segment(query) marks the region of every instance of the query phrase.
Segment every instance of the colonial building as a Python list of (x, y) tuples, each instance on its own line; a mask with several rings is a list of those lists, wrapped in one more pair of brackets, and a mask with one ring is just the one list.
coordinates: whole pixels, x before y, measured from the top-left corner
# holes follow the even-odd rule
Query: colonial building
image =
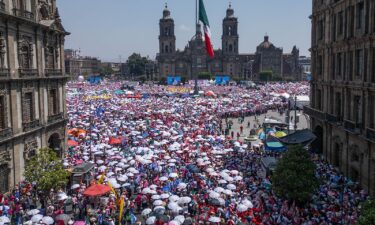
[(26, 159), (34, 155), (40, 147), (51, 147), (61, 155), (64, 148), (65, 138), (66, 111), (65, 100), (65, 84), (67, 80), (64, 71), (64, 38), (67, 33), (62, 26), (55, 0), (1, 0), (0, 5), (0, 193), (5, 191), (22, 180)]
[(95, 75), (99, 74), (101, 69), (101, 62), (98, 58), (94, 57), (85, 56), (81, 56), (77, 54), (77, 50), (70, 49), (66, 49), (65, 52), (65, 71), (68, 76), (70, 76), (75, 79), (79, 76), (82, 75), (84, 76)]
[(209, 72), (214, 75), (228, 75), (233, 79), (242, 80), (257, 79), (259, 72), (272, 70), (274, 75), (288, 79), (296, 80), (300, 79), (301, 70), (298, 63), (299, 55), (299, 51), (295, 46), (290, 54), (284, 54), (282, 48), (277, 48), (269, 41), (269, 37), (266, 35), (263, 42), (257, 47), (256, 53), (252, 54), (239, 54), (239, 47), (238, 19), (234, 14), (234, 10), (231, 6), (227, 9), (225, 18), (223, 19), (222, 44), (222, 49), (215, 50), (215, 57), (212, 59), (206, 54), (205, 45), (202, 35), (200, 25), (197, 25), (197, 31), (195, 35), (189, 42), (183, 51), (176, 50), (175, 24), (167, 5), (163, 12), (163, 16), (160, 20), (159, 25), (160, 32), (159, 39), (159, 52), (156, 58), (159, 65), (158, 71), (160, 77), (173, 76), (179, 76), (191, 79), (200, 72)]
[(319, 138), (314, 146), (317, 150), (321, 149), (325, 159), (331, 163), (352, 179), (359, 182), (370, 194), (375, 195), (375, 0), (313, 0), (312, 29), (312, 58), (311, 107), (307, 107), (305, 111), (311, 118), (311, 126)]

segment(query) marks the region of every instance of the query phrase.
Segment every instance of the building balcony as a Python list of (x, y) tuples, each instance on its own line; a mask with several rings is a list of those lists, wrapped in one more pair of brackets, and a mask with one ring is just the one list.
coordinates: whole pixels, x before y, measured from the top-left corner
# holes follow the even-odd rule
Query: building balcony
[(62, 76), (62, 70), (60, 69), (45, 69), (45, 76), (47, 77)]
[(366, 131), (366, 138), (371, 141), (375, 143), (375, 129), (367, 128)]
[(30, 131), (36, 128), (40, 125), (39, 122), (39, 120), (33, 120), (35, 121), (28, 122), (24, 122), (22, 123), (23, 127), (23, 131), (26, 132)]
[(0, 140), (2, 140), (8, 138), (12, 136), (12, 128), (6, 128), (1, 130), (0, 131)]
[(10, 70), (7, 68), (0, 68), (0, 78), (8, 78), (10, 74)]
[(304, 110), (303, 108), (304, 113), (308, 114), (311, 117), (313, 117), (320, 120), (324, 121), (326, 118), (325, 113), (322, 112), (316, 109), (312, 108), (308, 106), (304, 106)]
[(344, 129), (348, 131), (353, 133), (360, 134), (363, 127), (363, 124), (361, 123), (356, 123), (352, 121), (346, 120), (344, 120)]
[(337, 116), (327, 113), (326, 114), (326, 120), (331, 123), (335, 123), (339, 122), (339, 118)]
[(15, 16), (24, 18), (29, 20), (33, 20), (34, 18), (34, 14), (31, 12), (25, 10), (14, 8), (13, 9), (13, 15)]
[(19, 69), (20, 78), (21, 77), (36, 77), (38, 74), (38, 70), (36, 69)]
[(63, 113), (59, 113), (57, 114), (48, 116), (48, 123), (52, 123), (60, 120), (63, 118)]

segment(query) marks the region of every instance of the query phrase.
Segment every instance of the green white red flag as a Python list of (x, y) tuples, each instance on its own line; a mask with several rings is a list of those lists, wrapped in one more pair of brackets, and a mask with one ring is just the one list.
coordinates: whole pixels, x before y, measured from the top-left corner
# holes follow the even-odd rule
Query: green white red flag
[(206, 12), (203, 0), (199, 0), (199, 21), (201, 21), (203, 23), (204, 35), (205, 42), (207, 53), (212, 59), (214, 56), (214, 52), (211, 40), (211, 34), (209, 22)]

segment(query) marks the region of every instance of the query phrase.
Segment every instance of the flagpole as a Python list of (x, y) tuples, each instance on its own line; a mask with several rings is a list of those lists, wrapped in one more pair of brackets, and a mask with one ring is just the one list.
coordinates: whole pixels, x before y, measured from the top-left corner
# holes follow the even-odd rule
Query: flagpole
[[(198, 0), (196, 0), (196, 7), (195, 18), (196, 16), (195, 20), (196, 34), (197, 35), (198, 33), (198, 22), (199, 24), (198, 19)], [(195, 79), (194, 94), (194, 95), (198, 95), (199, 94), (198, 87), (198, 83), (197, 76), (199, 75), (195, 74), (194, 75)], [(192, 62), (192, 64), (194, 63), (196, 62)], [(194, 47), (196, 47), (195, 44)]]

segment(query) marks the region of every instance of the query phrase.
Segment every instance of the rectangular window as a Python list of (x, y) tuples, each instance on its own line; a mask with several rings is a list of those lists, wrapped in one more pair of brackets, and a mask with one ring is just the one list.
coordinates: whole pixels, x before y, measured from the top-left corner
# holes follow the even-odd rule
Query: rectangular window
[(364, 3), (362, 2), (357, 4), (356, 22), (356, 27), (357, 29), (361, 29), (363, 28), (364, 16)]
[(368, 104), (369, 102), (368, 106), (369, 122), (369, 127), (371, 128), (375, 128), (375, 112), (374, 114), (375, 110), (375, 94), (372, 94), (368, 97), (370, 98)]
[(337, 56), (337, 71), (336, 75), (339, 77), (343, 76), (342, 75), (342, 71), (343, 59), (342, 55), (343, 55), (342, 53), (338, 53)]
[(337, 92), (339, 93), (336, 93), (335, 100), (335, 111), (336, 115), (340, 121), (342, 119), (341, 104), (341, 93)]
[(372, 48), (372, 59), (371, 63), (372, 67), (371, 78), (371, 82), (375, 83), (375, 48)]
[(354, 95), (354, 108), (353, 106), (354, 112), (354, 116), (353, 114), (354, 118), (354, 122), (358, 123), (362, 122), (360, 121), (361, 117), (361, 96), (356, 95), (355, 97)]
[(318, 21), (318, 40), (323, 40), (324, 36), (324, 20), (322, 19)]
[(335, 41), (336, 41), (337, 27), (337, 16), (335, 15), (333, 15), (332, 28), (332, 40)]
[(338, 35), (342, 35), (344, 31), (344, 18), (343, 11), (342, 11), (338, 13)]
[(323, 73), (323, 56), (319, 55), (318, 58), (318, 77), (322, 77)]
[(316, 107), (318, 110), (322, 110), (322, 106), (321, 102), (322, 102), (321, 96), (322, 98), (321, 91), (322, 90), (317, 90), (316, 94), (317, 92), (316, 103)]
[(0, 96), (0, 130), (2, 130), (6, 128), (6, 115), (5, 117), (6, 113), (5, 100), (5, 96)]
[(32, 122), (34, 119), (34, 114), (33, 97), (33, 93), (29, 92), (24, 94), (23, 105), (23, 121), (26, 122)]
[(57, 95), (57, 91), (56, 89), (52, 89), (50, 90), (49, 91), (49, 97), (48, 101), (49, 105), (49, 115), (56, 115), (58, 112)]
[(363, 50), (356, 50), (356, 76), (362, 77), (364, 73), (364, 57)]
[(353, 79), (353, 66), (354, 68), (353, 61), (353, 51), (350, 51), (348, 55), (348, 64), (349, 62), (348, 75), (349, 81), (352, 81)]

